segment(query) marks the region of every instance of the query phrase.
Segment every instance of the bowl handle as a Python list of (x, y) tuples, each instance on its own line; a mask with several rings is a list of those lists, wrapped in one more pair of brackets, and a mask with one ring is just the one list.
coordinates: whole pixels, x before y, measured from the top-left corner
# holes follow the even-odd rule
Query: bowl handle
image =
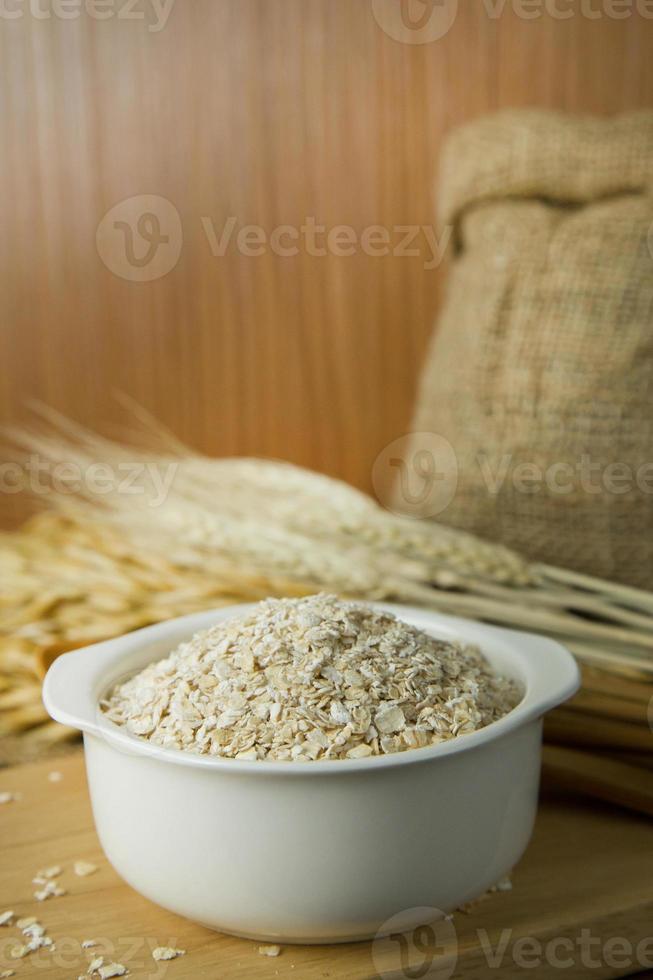
[(100, 729), (98, 715), (98, 698), (103, 677), (115, 658), (115, 641), (109, 640), (61, 655), (52, 663), (44, 679), (42, 697), (46, 709), (53, 719), (63, 724), (89, 733), (98, 734)]
[(165, 655), (198, 630), (212, 626), (217, 622), (252, 609), (252, 604), (210, 610), (159, 623), (61, 655), (53, 662), (44, 680), (42, 698), (47, 711), (55, 720), (88, 733), (97, 734), (107, 725), (98, 707), (98, 699), (106, 689), (107, 683), (115, 673), (116, 666), (123, 665), (123, 674), (129, 668), (139, 668), (151, 661)]

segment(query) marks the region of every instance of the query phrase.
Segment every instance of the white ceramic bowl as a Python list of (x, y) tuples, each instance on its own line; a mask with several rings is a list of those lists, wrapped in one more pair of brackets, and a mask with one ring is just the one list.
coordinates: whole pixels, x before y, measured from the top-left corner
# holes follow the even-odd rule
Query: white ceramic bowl
[(161, 906), (220, 931), (259, 939), (306, 943), (350, 941), (373, 937), (391, 917), (402, 912), (406, 928), (419, 923), (427, 906), (447, 912), (487, 890), (512, 868), (527, 847), (536, 814), (543, 714), (572, 695), (578, 689), (579, 673), (573, 657), (559, 644), (539, 636), (505, 630), (402, 606), (381, 606), (432, 635), (477, 643), (493, 666), (523, 684), (524, 698), (513, 711), (489, 727), (436, 746), (367, 759), (303, 762), (235, 761), (160, 748), (112, 724), (99, 712), (98, 701), (114, 683), (164, 655), (196, 632), (253, 607), (236, 606), (165, 622), (57, 658), (44, 681), (44, 703), (54, 719), (83, 730), (87, 771), (97, 833), (110, 863), (132, 887)]

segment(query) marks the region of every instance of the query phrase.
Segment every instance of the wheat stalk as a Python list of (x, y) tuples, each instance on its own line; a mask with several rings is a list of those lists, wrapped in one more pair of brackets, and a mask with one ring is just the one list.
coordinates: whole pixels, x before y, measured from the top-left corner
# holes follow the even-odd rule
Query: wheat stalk
[(135, 411), (140, 428), (131, 444), (102, 438), (48, 409), (40, 408), (38, 424), (11, 432), (16, 458), (35, 452), (51, 472), (54, 464), (71, 464), (80, 471), (100, 462), (114, 469), (136, 461), (163, 477), (172, 465), (175, 473), (166, 498), (155, 507), (152, 483), (144, 474), (138, 480), (139, 495), (111, 491), (99, 497), (84, 491), (74, 496), (55, 488), (45, 499), (51, 510), (32, 520), (22, 532), (0, 537), (0, 567), (7, 584), (0, 592), (0, 730), (36, 729), (42, 721), (33, 705), (39, 679), (50, 660), (63, 650), (180, 614), (232, 602), (256, 600), (266, 595), (306, 594), (325, 588), (349, 596), (400, 601), (498, 624), (547, 633), (567, 644), (582, 662), (638, 679), (653, 680), (653, 596), (643, 591), (527, 561), (509, 549), (432, 522), (412, 520), (389, 513), (367, 495), (339, 481), (284, 463), (250, 459), (210, 459), (186, 450), (140, 409)]

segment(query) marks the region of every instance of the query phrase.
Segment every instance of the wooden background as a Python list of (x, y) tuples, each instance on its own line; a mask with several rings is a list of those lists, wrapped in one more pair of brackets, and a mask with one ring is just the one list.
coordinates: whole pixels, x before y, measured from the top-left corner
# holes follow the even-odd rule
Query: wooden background
[[(230, 216), (240, 224), (300, 226), (310, 216), (324, 226), (350, 225), (358, 232), (371, 225), (394, 226), (434, 224), (434, 183), (442, 138), (452, 126), (499, 107), (537, 105), (604, 114), (653, 104), (653, 22), (633, 9), (615, 20), (607, 0), (571, 0), (568, 20), (546, 14), (527, 20), (517, 4), (462, 0), (450, 32), (429, 44), (406, 44), (389, 37), (375, 20), (371, 0), (176, 0), (164, 29), (152, 32), (151, 0), (139, 0), (132, 15), (147, 11), (149, 20), (125, 19), (125, 11), (99, 22), (85, 13), (64, 20), (39, 0), (49, 17), (30, 15), (26, 0), (10, 0), (2, 7), (22, 15), (0, 18), (0, 270), (0, 421), (23, 419), (27, 400), (36, 397), (107, 433), (125, 418), (112, 393), (121, 389), (154, 412), (185, 441), (210, 453), (275, 455), (330, 472), (367, 488), (372, 462), (381, 448), (407, 428), (418, 373), (443, 287), (443, 269), (425, 269), (429, 254), (422, 234), (418, 256), (316, 255), (244, 255), (232, 244), (223, 257), (213, 256), (201, 219), (212, 221), (217, 234)], [(181, 218), (184, 246), (174, 269), (154, 282), (134, 282), (113, 273), (99, 258), (95, 230), (108, 208), (133, 195), (161, 195), (173, 203)], [(413, 15), (423, 10), (422, 0), (411, 0)]]

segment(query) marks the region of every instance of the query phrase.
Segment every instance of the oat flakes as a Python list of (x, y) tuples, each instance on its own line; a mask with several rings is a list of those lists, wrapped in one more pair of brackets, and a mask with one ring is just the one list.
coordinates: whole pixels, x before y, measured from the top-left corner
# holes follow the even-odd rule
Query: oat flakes
[(73, 868), (76, 876), (85, 877), (94, 874), (98, 869), (96, 864), (83, 860), (78, 860), (74, 862)]
[(258, 954), (269, 957), (276, 957), (280, 955), (281, 949), (279, 945), (262, 945), (258, 947)]
[(174, 959), (185, 954), (186, 950), (170, 947), (157, 947), (152, 950), (152, 956), (155, 961), (165, 961)]
[(362, 603), (344, 601), (334, 596), (322, 594), (299, 599), (266, 600), (245, 616), (227, 620), (203, 632), (114, 689), (100, 705), (110, 720), (134, 734), (164, 747), (231, 758), (251, 760), (302, 760), (361, 758), (432, 745), (480, 729), (508, 713), (521, 699), (515, 682), (496, 674), (476, 648), (435, 638), (385, 612)]

